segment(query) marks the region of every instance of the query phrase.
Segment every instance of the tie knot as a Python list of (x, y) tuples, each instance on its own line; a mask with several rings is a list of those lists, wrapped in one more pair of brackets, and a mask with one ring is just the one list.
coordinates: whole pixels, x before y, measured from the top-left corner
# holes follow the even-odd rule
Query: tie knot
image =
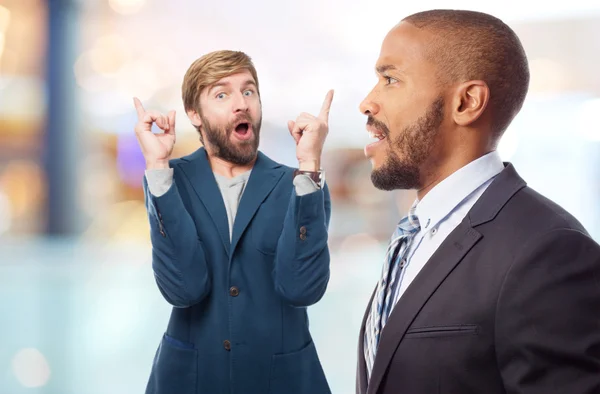
[(420, 223), (417, 215), (416, 214), (416, 205), (413, 205), (409, 211), (408, 215), (401, 219), (401, 220), (398, 224), (398, 228), (400, 232), (407, 235), (414, 233), (420, 230)]

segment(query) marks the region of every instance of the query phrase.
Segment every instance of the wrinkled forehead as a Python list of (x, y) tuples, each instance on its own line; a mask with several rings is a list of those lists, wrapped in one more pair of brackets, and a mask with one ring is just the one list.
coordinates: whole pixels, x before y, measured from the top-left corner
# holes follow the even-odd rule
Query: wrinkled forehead
[(255, 80), (250, 71), (246, 69), (243, 69), (239, 71), (226, 76), (221, 78), (210, 84), (205, 88), (203, 93), (209, 93), (213, 90), (217, 88), (229, 88), (233, 89), (238, 88), (245, 88), (249, 86), (254, 86), (255, 88), (257, 84)]

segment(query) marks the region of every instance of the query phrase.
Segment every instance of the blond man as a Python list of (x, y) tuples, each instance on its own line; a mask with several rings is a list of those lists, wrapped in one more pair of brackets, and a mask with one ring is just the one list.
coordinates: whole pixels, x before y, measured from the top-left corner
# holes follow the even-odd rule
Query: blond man
[[(152, 265), (159, 291), (173, 307), (169, 323), (157, 350), (146, 392), (150, 394), (232, 393), (314, 394), (330, 392), (308, 326), (307, 307), (319, 301), (325, 292), (329, 277), (328, 227), (330, 218), (330, 197), (320, 165), (322, 149), (328, 130), (328, 114), (334, 92), (328, 92), (318, 117), (304, 113), (287, 125), (296, 145), (297, 169), (278, 164), (258, 150), (262, 113), (258, 77), (251, 59), (242, 52), (218, 51), (207, 54), (194, 62), (185, 75), (182, 90), (185, 111), (204, 146), (188, 156), (176, 159), (171, 157), (175, 141), (175, 111), (164, 114), (145, 110), (139, 99), (133, 99), (139, 118), (135, 131), (147, 165), (144, 184), (152, 240)], [(154, 123), (164, 132), (155, 134), (150, 129)]]

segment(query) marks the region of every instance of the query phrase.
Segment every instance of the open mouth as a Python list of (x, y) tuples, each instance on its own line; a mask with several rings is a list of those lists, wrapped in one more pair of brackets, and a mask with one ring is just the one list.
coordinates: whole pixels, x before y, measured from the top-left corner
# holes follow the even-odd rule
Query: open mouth
[(369, 144), (365, 148), (365, 155), (368, 157), (372, 157), (375, 153), (379, 146), (382, 145), (382, 141), (386, 139), (386, 134), (378, 130), (368, 126), (367, 130), (371, 138), (375, 139), (375, 141)]
[(382, 133), (378, 131), (373, 131), (369, 130), (368, 132), (371, 138), (374, 138), (380, 141), (384, 139), (385, 139), (385, 135)]
[(251, 138), (252, 136), (252, 127), (250, 123), (248, 122), (241, 122), (235, 126), (234, 133), (234, 134), (238, 139), (242, 140), (246, 140)]
[(248, 132), (249, 128), (249, 123), (241, 123), (237, 125), (235, 129), (236, 133), (243, 135), (244, 135)]

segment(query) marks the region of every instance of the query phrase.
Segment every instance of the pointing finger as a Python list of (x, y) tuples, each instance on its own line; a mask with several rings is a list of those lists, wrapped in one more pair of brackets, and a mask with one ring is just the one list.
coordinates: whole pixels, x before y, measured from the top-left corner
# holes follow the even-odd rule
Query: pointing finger
[(328, 122), (328, 118), (331, 105), (333, 99), (334, 91), (330, 90), (327, 94), (318, 117), (320, 119), (323, 121)]
[(145, 110), (140, 100), (136, 97), (133, 98), (135, 108), (138, 116), (138, 120), (141, 121), (144, 119), (145, 111)]

